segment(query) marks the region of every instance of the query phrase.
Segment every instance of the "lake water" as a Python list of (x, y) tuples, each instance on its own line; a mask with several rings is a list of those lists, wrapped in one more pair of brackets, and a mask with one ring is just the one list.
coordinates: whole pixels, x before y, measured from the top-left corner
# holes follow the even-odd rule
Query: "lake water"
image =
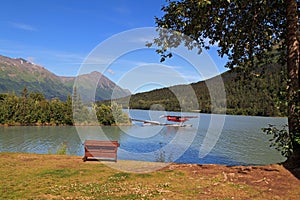
[(140, 123), (137, 123), (132, 126), (106, 126), (102, 127), (98, 126), (62, 127), (0, 127), (0, 152), (26, 152), (44, 154), (57, 152), (62, 143), (67, 143), (67, 154), (83, 156), (84, 152), (82, 143), (87, 139), (112, 140), (118, 140), (121, 145), (118, 151), (118, 159), (129, 160), (156, 161), (161, 161), (183, 163), (220, 164), (233, 165), (261, 165), (282, 162), (284, 159), (279, 152), (269, 147), (269, 137), (262, 133), (261, 128), (266, 127), (270, 124), (279, 125), (287, 124), (287, 118), (254, 117), (244, 116), (217, 115), (190, 113), (182, 113), (153, 111), (131, 110), (129, 115), (133, 118), (158, 121), (166, 124), (165, 118), (160, 118), (161, 115), (169, 114), (198, 116), (198, 118), (192, 118), (185, 124), (192, 124), (192, 127), (144, 126)]

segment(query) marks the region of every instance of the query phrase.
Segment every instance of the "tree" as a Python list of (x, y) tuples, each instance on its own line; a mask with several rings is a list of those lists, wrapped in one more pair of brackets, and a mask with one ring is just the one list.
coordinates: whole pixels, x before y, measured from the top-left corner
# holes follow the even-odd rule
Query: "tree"
[(69, 94), (67, 98), (67, 99), (64, 104), (65, 121), (65, 123), (68, 125), (72, 125), (74, 124), (73, 117), (72, 102), (72, 98)]
[(64, 124), (64, 119), (63, 106), (64, 106), (62, 102), (57, 98), (55, 98), (51, 100), (50, 105), (50, 112), (51, 110), (50, 118), (51, 116), (50, 123), (53, 125), (59, 125)]
[[(228, 56), (228, 62), (225, 66), (231, 68), (237, 67), (242, 68), (247, 73), (247, 68), (257, 66), (256, 63), (284, 63), (287, 68), (287, 74), (288, 86), (287, 90), (289, 139), (291, 139), (291, 151), (286, 162), (292, 168), (300, 166), (300, 124), (299, 120), (300, 104), (300, 86), (299, 63), (300, 59), (299, 46), (300, 35), (299, 30), (299, 2), (296, 0), (254, 0), (250, 1), (244, 0), (184, 0), (182, 1), (168, 1), (168, 5), (161, 7), (164, 14), (161, 18), (156, 18), (156, 23), (159, 28), (159, 37), (154, 39), (154, 43), (160, 48), (156, 50), (161, 56), (161, 62), (173, 55), (168, 50), (178, 47), (182, 43), (189, 49), (197, 48), (201, 51), (202, 48), (209, 49), (210, 45), (217, 44), (218, 48), (218, 52), (221, 57)], [(182, 34), (189, 37), (178, 37)], [(149, 42), (148, 46), (153, 45)]]
[(112, 102), (110, 108), (113, 116), (114, 122), (114, 123), (118, 125), (121, 124), (129, 124), (130, 122), (128, 115), (124, 112), (123, 113), (122, 106), (117, 104), (116, 102)]
[(97, 106), (99, 105), (94, 105), (94, 107), (99, 124), (104, 125), (110, 125), (115, 124), (115, 122), (111, 107), (107, 105), (101, 104), (102, 105)]
[(75, 86), (73, 90), (72, 102), (73, 120), (75, 124), (82, 124), (89, 121), (89, 111), (87, 107), (85, 106), (84, 105), (82, 101), (81, 95), (77, 92), (77, 88)]

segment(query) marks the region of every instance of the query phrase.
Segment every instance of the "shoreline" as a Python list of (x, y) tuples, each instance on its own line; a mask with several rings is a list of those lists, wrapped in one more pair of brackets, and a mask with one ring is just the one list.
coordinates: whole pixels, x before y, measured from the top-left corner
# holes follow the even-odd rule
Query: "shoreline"
[(165, 165), (166, 166), (170, 165), (175, 166), (197, 166), (206, 167), (204, 166), (211, 167), (216, 166), (232, 168), (240, 167), (243, 168), (258, 168), (265, 167), (278, 166), (283, 167), (283, 163), (277, 163), (261, 165), (233, 165), (217, 164), (209, 163), (211, 164), (191, 163), (184, 163), (164, 162), (147, 161), (137, 160), (126, 160), (118, 159), (117, 162), (103, 160), (93, 159), (88, 159), (86, 162), (82, 161), (83, 156), (76, 155), (60, 154), (55, 154), (50, 153), (48, 154), (44, 154), (25, 152), (1, 152), (0, 150), (0, 158), (4, 155), (16, 156), (33, 157), (48, 157), (46, 156), (53, 157), (63, 157), (71, 159), (78, 160), (78, 159), (84, 163), (98, 163), (107, 164), (111, 166), (117, 165), (118, 162), (121, 162), (121, 164), (139, 163), (147, 165), (153, 165), (157, 164), (159, 166)]
[(134, 124), (118, 124), (108, 125), (92, 124), (76, 124), (72, 125), (62, 124), (54, 125), (56, 124), (38, 124), (32, 123), (34, 124), (0, 124), (0, 127), (31, 127), (29, 126), (36, 127), (68, 127), (85, 126), (131, 126)]
[[(134, 124), (132, 123), (125, 123), (108, 125), (104, 125), (92, 123), (85, 123), (69, 125), (67, 124), (61, 124), (43, 123), (33, 123), (23, 124), (19, 123), (15, 122), (17, 123), (5, 124), (0, 124), (0, 127), (20, 126), (42, 126), (40, 127), (47, 126), (54, 126), (52, 127), (59, 126), (57, 127), (62, 126), (131, 126)], [(287, 116), (271, 116), (253, 115), (238, 115), (217, 113), (207, 113), (195, 112), (187, 111), (185, 112), (192, 113), (210, 115), (224, 115), (240, 117), (254, 117), (271, 118), (287, 118)], [(133, 110), (142, 110), (140, 109), (130, 109)], [(170, 112), (178, 112), (176, 111), (167, 111)], [(149, 109), (148, 111), (150, 111)]]

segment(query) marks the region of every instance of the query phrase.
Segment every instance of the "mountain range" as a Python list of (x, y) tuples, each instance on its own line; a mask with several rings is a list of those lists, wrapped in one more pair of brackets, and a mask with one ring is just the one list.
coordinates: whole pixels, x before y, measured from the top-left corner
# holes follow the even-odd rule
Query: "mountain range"
[[(79, 80), (81, 84), (79, 87), (81, 97), (84, 102), (95, 100), (100, 102), (109, 104), (113, 94), (118, 103), (126, 107), (137, 109), (163, 109), (167, 111), (188, 111), (197, 110), (204, 113), (217, 112), (212, 106), (211, 91), (218, 93), (218, 88), (216, 88), (214, 82), (222, 79), (224, 84), (226, 95), (226, 99), (218, 99), (217, 103), (226, 105), (226, 113), (231, 114), (270, 116), (285, 116), (286, 114), (284, 91), (286, 87), (286, 81), (284, 74), (284, 67), (277, 64), (268, 65), (256, 67), (242, 71), (238, 68), (233, 69), (208, 80), (201, 81), (187, 85), (179, 85), (131, 95), (129, 91), (118, 86), (102, 74), (98, 72), (94, 72), (76, 77), (63, 77), (55, 75), (41, 66), (32, 63), (24, 59), (20, 58), (13, 59), (4, 56), (0, 56), (0, 93), (14, 92), (19, 95), (25, 86), (31, 92), (41, 92), (47, 99), (58, 98), (64, 101), (73, 91), (74, 82)], [(191, 86), (197, 98), (192, 100), (188, 91)], [(97, 84), (95, 96), (91, 96), (95, 88), (95, 83)], [(173, 94), (174, 92), (181, 95), (179, 97)], [(211, 87), (209, 92), (208, 83)]]
[[(32, 92), (41, 92), (47, 99), (58, 98), (62, 100), (66, 100), (68, 96), (73, 94), (74, 82), (80, 80), (80, 90), (84, 94), (80, 93), (83, 101), (89, 101), (94, 98), (99, 101), (111, 99), (112, 95), (116, 98), (122, 97), (130, 95), (130, 91), (122, 88), (117, 85), (109, 79), (99, 72), (94, 72), (76, 77), (68, 77), (58, 76), (39, 65), (30, 62), (22, 58), (11, 58), (0, 55), (0, 93), (4, 93), (13, 92), (19, 95), (25, 87)], [(96, 89), (95, 96), (85, 95), (85, 93), (91, 93), (95, 88), (95, 84), (97, 84)]]

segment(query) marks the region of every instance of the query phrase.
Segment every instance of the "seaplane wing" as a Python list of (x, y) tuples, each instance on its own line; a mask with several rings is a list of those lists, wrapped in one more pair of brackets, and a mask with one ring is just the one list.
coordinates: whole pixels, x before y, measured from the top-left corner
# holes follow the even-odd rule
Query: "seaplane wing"
[(144, 124), (155, 125), (161, 125), (160, 122), (156, 121), (145, 120), (135, 119), (131, 119), (132, 121), (143, 122)]

